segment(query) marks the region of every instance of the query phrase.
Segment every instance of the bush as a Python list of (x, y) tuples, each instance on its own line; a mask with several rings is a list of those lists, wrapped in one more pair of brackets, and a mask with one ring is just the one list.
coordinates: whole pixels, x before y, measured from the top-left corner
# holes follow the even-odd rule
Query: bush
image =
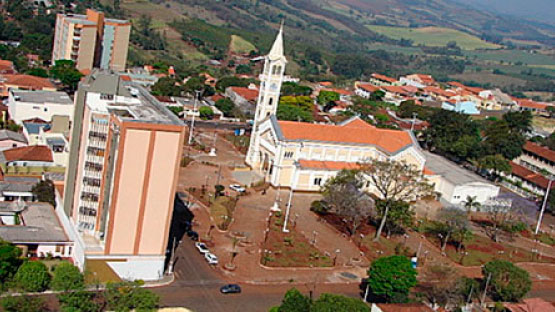
[(311, 202), (310, 212), (311, 211), (320, 215), (324, 215), (328, 213), (329, 209), (324, 201), (318, 200)]
[(71, 292), (59, 294), (57, 297), (59, 301), (61, 307), (61, 311), (66, 312), (95, 312), (100, 311), (100, 304), (96, 301), (96, 297), (95, 293), (83, 291), (77, 291), (75, 292)]
[(277, 307), (277, 312), (306, 312), (310, 311), (311, 304), (310, 299), (303, 295), (300, 291), (295, 288), (291, 288), (293, 289), (288, 290), (283, 298), (281, 306)]
[(492, 298), (497, 301), (509, 301), (514, 302), (518, 301), (526, 295), (530, 289), (532, 284), (528, 272), (507, 261), (495, 260), (490, 262), (489, 262), (482, 268), (482, 272), (485, 279), (491, 274), (489, 293)]
[(14, 277), (15, 285), (25, 291), (32, 292), (41, 292), (47, 289), (50, 283), (51, 277), (45, 264), (39, 261), (30, 261), (21, 265)]
[(12, 244), (8, 242), (4, 241), (0, 239), (0, 283), (4, 283), (13, 276), (16, 272), (21, 263), (21, 250)]
[(51, 289), (58, 291), (63, 291), (83, 289), (84, 285), (84, 278), (78, 268), (70, 263), (64, 262), (55, 267), (53, 278), (51, 284)]
[(138, 282), (125, 282), (121, 283), (109, 283), (106, 288), (105, 296), (107, 308), (114, 311), (128, 311), (134, 309), (137, 311), (148, 311), (155, 310), (159, 305), (159, 297), (148, 289), (140, 288)]
[(204, 120), (211, 119), (213, 118), (214, 114), (213, 109), (207, 106), (201, 106), (199, 110), (200, 118)]
[(29, 296), (21, 296), (13, 297), (9, 296), (11, 297), (6, 297), (2, 299), (1, 304), (5, 312), (35, 312), (46, 311), (45, 304), (44, 300), (42, 298)]
[(402, 302), (407, 299), (410, 289), (415, 286), (417, 282), (416, 278), (417, 272), (412, 266), (411, 262), (407, 257), (395, 255), (396, 256), (384, 257), (380, 258), (374, 261), (368, 271), (368, 284), (373, 295), (376, 299), (388, 302)]

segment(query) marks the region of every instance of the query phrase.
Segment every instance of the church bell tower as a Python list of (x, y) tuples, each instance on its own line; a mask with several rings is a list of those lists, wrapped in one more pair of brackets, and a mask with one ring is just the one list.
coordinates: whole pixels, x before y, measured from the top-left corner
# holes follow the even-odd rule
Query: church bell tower
[(265, 58), (263, 71), (259, 77), (260, 83), (259, 95), (257, 101), (250, 142), (246, 160), (247, 164), (254, 166), (260, 161), (259, 138), (259, 129), (260, 123), (271, 116), (276, 114), (285, 68), (287, 61), (284, 55), (283, 42), (283, 24), (282, 22), (279, 32), (273, 45), (269, 53)]

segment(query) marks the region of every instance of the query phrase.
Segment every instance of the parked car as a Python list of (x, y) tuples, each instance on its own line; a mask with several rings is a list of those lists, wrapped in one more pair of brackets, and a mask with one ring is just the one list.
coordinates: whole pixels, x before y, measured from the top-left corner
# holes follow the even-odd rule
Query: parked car
[(209, 251), (208, 247), (203, 243), (199, 242), (197, 242), (196, 241), (195, 246), (200, 253), (203, 254), (208, 253)]
[(245, 192), (246, 190), (245, 188), (238, 184), (231, 184), (229, 187), (230, 189), (235, 191), (241, 193)]
[(192, 230), (190, 230), (186, 232), (187, 235), (191, 240), (196, 241), (198, 240), (199, 236), (197, 232)]
[(208, 252), (204, 254), (205, 258), (208, 263), (212, 265), (216, 265), (218, 264), (218, 260), (217, 256), (209, 252)]
[(220, 292), (223, 294), (228, 294), (241, 293), (241, 288), (239, 285), (235, 284), (229, 284), (225, 285), (220, 288)]

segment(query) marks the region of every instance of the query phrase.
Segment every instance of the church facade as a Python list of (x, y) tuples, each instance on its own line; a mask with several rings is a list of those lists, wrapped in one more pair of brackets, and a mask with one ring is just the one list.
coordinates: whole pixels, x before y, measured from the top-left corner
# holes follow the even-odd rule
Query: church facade
[(318, 124), (277, 120), (276, 113), (283, 76), (287, 62), (283, 48), (283, 25), (271, 50), (266, 58), (263, 72), (260, 76), (261, 85), (246, 163), (254, 170), (260, 174), (274, 187), (290, 188), (299, 191), (319, 191), (326, 181), (343, 169), (352, 169), (357, 167), (359, 163), (369, 159), (393, 160), (404, 161), (413, 165), (420, 170), (424, 170), (425, 158), (411, 132), (377, 128), (356, 117), (337, 125)]

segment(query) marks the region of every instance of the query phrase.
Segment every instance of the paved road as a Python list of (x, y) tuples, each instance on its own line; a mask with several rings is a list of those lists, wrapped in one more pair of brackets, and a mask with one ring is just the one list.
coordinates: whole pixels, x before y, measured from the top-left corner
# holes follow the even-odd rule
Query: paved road
[[(161, 296), (163, 306), (185, 307), (198, 312), (217, 312), (221, 311), (232, 312), (254, 312), (267, 311), (271, 306), (279, 305), (284, 294), (292, 285), (242, 285), (242, 293), (233, 295), (220, 295), (219, 288), (228, 282), (221, 273), (207, 264), (202, 255), (198, 252), (189, 238), (184, 237), (176, 251), (176, 261), (175, 266), (176, 280), (169, 286), (150, 289)], [(301, 291), (307, 295), (313, 289), (315, 297), (324, 292), (333, 292), (355, 297), (359, 296), (358, 285), (295, 285)]]

